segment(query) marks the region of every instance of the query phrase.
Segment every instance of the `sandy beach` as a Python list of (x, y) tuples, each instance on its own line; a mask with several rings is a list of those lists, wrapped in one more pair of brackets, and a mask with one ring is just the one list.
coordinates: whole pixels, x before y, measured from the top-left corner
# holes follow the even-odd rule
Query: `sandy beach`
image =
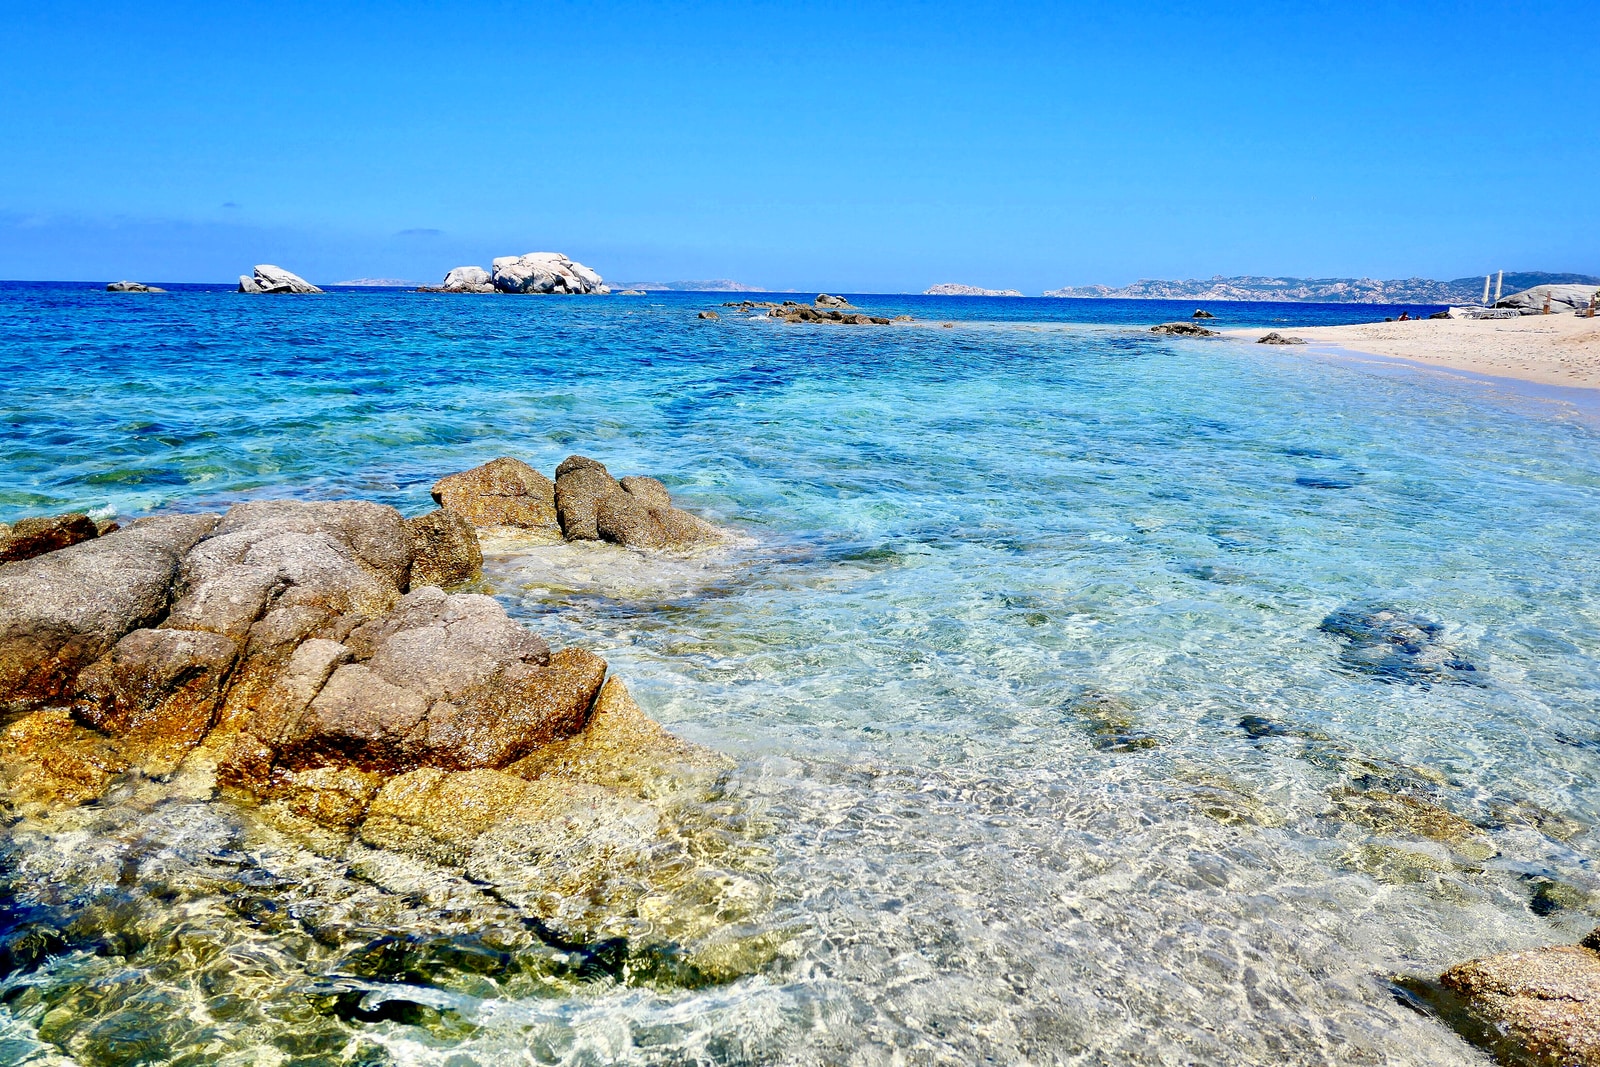
[[(1519, 379), (1544, 385), (1600, 389), (1600, 318), (1580, 318), (1569, 313), (1531, 316), (1505, 320), (1428, 319), (1340, 326), (1300, 328), (1285, 332), (1314, 344), (1334, 344), (1349, 350), (1403, 359), (1486, 375)], [(1253, 341), (1268, 332), (1263, 329), (1223, 331), (1228, 336)]]

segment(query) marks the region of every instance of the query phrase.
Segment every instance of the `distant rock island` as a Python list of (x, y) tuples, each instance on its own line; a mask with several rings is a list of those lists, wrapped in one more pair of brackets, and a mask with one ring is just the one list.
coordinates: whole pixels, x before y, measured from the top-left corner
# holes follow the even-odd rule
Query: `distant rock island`
[(421, 292), (542, 294), (609, 294), (611, 290), (598, 273), (560, 253), (536, 252), (517, 256), (504, 256), (493, 259), (490, 270), (475, 265), (452, 268), (439, 286), (423, 286)]
[[(1396, 304), (1401, 303), (1443, 304), (1476, 302), (1482, 299), (1484, 285), (1482, 276), (1443, 281), (1421, 278), (1390, 280), (1339, 278), (1311, 279), (1257, 276), (1215, 277), (1209, 279), (1169, 280), (1141, 280), (1121, 288), (1098, 285), (1064, 287), (1044, 292), (1045, 297), (1107, 299), (1155, 299)], [(1543, 272), (1505, 272), (1503, 283), (1505, 293), (1548, 284), (1600, 284), (1600, 276)]]
[[(1024, 293), (1013, 289), (990, 289), (956, 283), (943, 283), (930, 286), (922, 295), (951, 296), (1021, 297)], [(1048, 293), (1044, 295), (1057, 295)]]
[(737, 292), (766, 292), (775, 291), (729, 279), (712, 279), (708, 280), (685, 280), (665, 282), (629, 282), (622, 288), (645, 291)]
[(351, 287), (380, 287), (413, 288), (419, 284), (415, 281), (389, 278), (358, 278), (332, 283), (336, 286)]

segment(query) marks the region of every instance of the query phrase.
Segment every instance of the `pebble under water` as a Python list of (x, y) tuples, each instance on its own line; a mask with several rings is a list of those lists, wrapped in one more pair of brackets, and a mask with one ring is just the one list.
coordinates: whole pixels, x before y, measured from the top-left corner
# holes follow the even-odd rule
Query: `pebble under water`
[[(921, 320), (891, 327), (798, 326), (742, 317), (711, 294), (596, 298), (475, 297), (378, 292), (254, 299), (208, 290), (120, 296), (69, 286), (0, 287), (0, 520), (72, 508), (119, 515), (220, 508), (246, 497), (366, 498), (420, 514), (436, 477), (509, 453), (548, 471), (574, 451), (666, 482), (678, 503), (741, 532), (735, 546), (687, 559), (654, 559), (609, 546), (486, 544), (485, 587), (554, 645), (579, 643), (605, 657), (650, 715), (735, 763), (697, 813), (696, 859), (723, 871), (705, 911), (760, 943), (723, 979), (633, 966), (601, 945), (554, 944), (481, 884), (406, 865), (376, 850), (320, 848), (175, 783), (127, 782), (99, 805), (9, 821), (0, 855), (0, 1064), (330, 1064), (1468, 1064), (1488, 1061), (1400, 989), (1470, 956), (1578, 939), (1600, 921), (1596, 852), (1600, 623), (1600, 434), (1567, 406), (1461, 378), (1218, 340), (1153, 337), (1140, 326), (1187, 316), (1192, 307), (1133, 302), (856, 298), (864, 311)], [(1375, 309), (1213, 305), (1216, 326), (1289, 327), (1391, 314)]]

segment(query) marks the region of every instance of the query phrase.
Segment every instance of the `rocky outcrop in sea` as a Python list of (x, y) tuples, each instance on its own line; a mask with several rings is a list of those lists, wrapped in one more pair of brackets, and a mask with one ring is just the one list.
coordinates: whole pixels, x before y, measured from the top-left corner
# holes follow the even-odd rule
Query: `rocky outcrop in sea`
[(457, 267), (449, 271), (439, 286), (422, 287), (422, 291), (468, 293), (607, 294), (611, 291), (598, 273), (560, 253), (537, 252), (518, 256), (499, 257), (493, 260), (490, 271), (478, 266)]
[(722, 306), (746, 311), (765, 310), (767, 317), (781, 320), (787, 323), (834, 323), (852, 325), (886, 325), (894, 321), (911, 321), (910, 316), (900, 316), (893, 320), (885, 317), (841, 310), (854, 307), (844, 298), (821, 293), (810, 306), (794, 301), (773, 302), (748, 300), (735, 303), (727, 303)]
[(240, 277), (238, 292), (257, 294), (316, 294), (324, 291), (297, 275), (274, 265), (261, 264), (254, 266), (253, 275)]
[[(510, 457), (441, 479), (432, 490), (438, 509), (408, 520), (392, 507), (361, 501), (250, 500), (218, 514), (152, 516), (101, 532), (81, 515), (53, 525), (69, 532), (0, 567), (0, 810), (15, 827), (13, 866), (54, 866), (44, 885), (5, 887), (13, 906), (33, 909), (32, 935), (51, 953), (128, 937), (129, 923), (160, 926), (163, 910), (96, 911), (99, 898), (173, 892), (164, 880), (178, 877), (185, 908), (207, 911), (214, 941), (258, 942), (265, 921), (277, 946), (310, 939), (323, 947), (268, 966), (266, 1001), (305, 1005), (307, 983), (322, 989), (329, 1025), (340, 1018), (339, 983), (375, 974), (357, 961), (385, 936), (433, 961), (406, 972), (412, 986), (468, 973), (562, 981), (601, 977), (658, 984), (722, 982), (770, 960), (782, 938), (756, 921), (769, 891), (742, 857), (744, 832), (711, 810), (725, 758), (676, 738), (646, 717), (603, 658), (582, 647), (553, 648), (471, 585), (481, 573), (480, 529), (515, 530), (531, 543), (605, 541), (647, 552), (688, 552), (723, 542), (724, 531), (675, 507), (663, 483), (648, 477), (613, 478), (600, 462), (574, 455), (549, 477)], [(313, 884), (262, 872), (242, 899), (235, 879), (207, 873), (221, 843), (171, 855), (158, 867), (106, 890), (57, 848), (85, 825), (103, 825), (105, 855), (184, 829), (192, 840), (253, 841), (249, 865), (315, 867)], [(35, 966), (43, 956), (5, 945), (7, 970)], [(337, 901), (352, 894), (366, 899), (365, 915), (346, 914)], [(103, 1003), (77, 1006), (97, 1026)], [(171, 935), (137, 942), (163, 952)], [(487, 962), (472, 945), (498, 944)]]
[(165, 289), (141, 283), (129, 281), (110, 282), (106, 287), (106, 292), (131, 293), (164, 293)]

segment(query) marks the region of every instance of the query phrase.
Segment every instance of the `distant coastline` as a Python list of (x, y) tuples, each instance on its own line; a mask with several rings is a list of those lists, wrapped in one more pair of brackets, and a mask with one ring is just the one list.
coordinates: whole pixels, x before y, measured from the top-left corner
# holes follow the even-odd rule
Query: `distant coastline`
[[(1069, 286), (1043, 292), (1045, 297), (1080, 299), (1169, 299), (1184, 300), (1393, 304), (1462, 304), (1481, 300), (1485, 283), (1481, 276), (1444, 281), (1415, 277), (1406, 279), (1334, 278), (1313, 279), (1259, 276), (1213, 277), (1209, 279), (1169, 280), (1143, 279), (1120, 288), (1101, 285)], [(1546, 284), (1600, 284), (1600, 276), (1532, 271), (1503, 273), (1504, 292), (1514, 292)]]

